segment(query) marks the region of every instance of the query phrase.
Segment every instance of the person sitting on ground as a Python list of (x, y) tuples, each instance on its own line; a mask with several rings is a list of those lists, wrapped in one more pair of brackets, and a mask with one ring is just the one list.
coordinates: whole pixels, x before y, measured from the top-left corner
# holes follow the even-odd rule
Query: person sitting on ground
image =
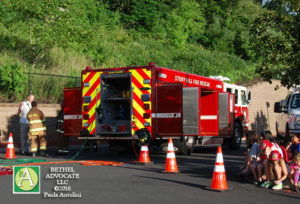
[(297, 153), (300, 152), (300, 140), (299, 136), (294, 133), (291, 133), (291, 141), (287, 144), (286, 149), (288, 157), (288, 160), (291, 161), (292, 161), (292, 160)]
[(259, 137), (256, 144), (258, 144), (254, 147), (255, 149), (250, 149), (250, 155), (252, 158), (252, 160), (250, 166), (251, 171), (253, 175), (255, 181), (254, 184), (259, 185), (261, 185), (263, 180), (262, 179), (263, 171), (262, 167), (259, 172), (258, 167), (258, 165), (263, 163), (263, 161), (264, 157), (260, 155), (262, 155), (262, 151), (260, 148), (260, 144), (262, 143), (263, 139), (262, 137)]
[(244, 164), (240, 167), (241, 173), (241, 177), (245, 178), (245, 175), (249, 168), (247, 168), (248, 162), (248, 158), (249, 152), (254, 142), (252, 139), (252, 135), (256, 133), (255, 132), (249, 131), (248, 132), (246, 138), (247, 151), (245, 152), (244, 153)]
[(243, 178), (246, 178), (246, 175), (250, 168), (254, 179), (253, 183), (256, 184), (258, 183), (258, 177), (256, 172), (257, 162), (259, 159), (259, 154), (260, 150), (259, 145), (259, 139), (256, 133), (254, 132), (249, 132), (247, 138), (246, 142), (248, 147), (250, 149), (245, 155), (245, 164), (241, 174), (242, 174)]
[(259, 156), (260, 160), (257, 166), (258, 176), (260, 184), (261, 187), (268, 188), (271, 184), (270, 180), (269, 182), (270, 175), (269, 177), (268, 166), (268, 158), (270, 154), (272, 146), (272, 143), (271, 143), (266, 139), (261, 142), (260, 147), (261, 151)]
[(299, 193), (300, 192), (299, 190), (298, 181), (299, 183), (300, 169), (300, 152), (298, 152), (295, 156), (293, 162), (290, 166), (291, 170), (289, 177), (292, 185), (293, 185), (294, 190)]
[(274, 190), (281, 190), (283, 187), (282, 182), (286, 179), (288, 174), (286, 165), (284, 160), (281, 155), (279, 151), (275, 150), (273, 150), (270, 154), (268, 161), (268, 168), (270, 179), (274, 184), (275, 185), (271, 188)]

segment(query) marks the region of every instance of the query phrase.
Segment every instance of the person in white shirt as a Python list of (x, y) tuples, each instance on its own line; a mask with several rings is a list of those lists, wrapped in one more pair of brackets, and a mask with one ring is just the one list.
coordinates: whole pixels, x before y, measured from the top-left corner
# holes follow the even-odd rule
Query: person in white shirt
[(21, 154), (26, 155), (24, 154), (29, 153), (29, 148), (28, 131), (29, 131), (28, 120), (26, 119), (27, 115), (31, 108), (31, 102), (34, 101), (34, 96), (35, 95), (31, 94), (27, 97), (27, 101), (24, 101), (20, 103), (18, 111), (18, 115), (21, 115), (19, 123), (20, 123), (20, 131), (21, 149)]

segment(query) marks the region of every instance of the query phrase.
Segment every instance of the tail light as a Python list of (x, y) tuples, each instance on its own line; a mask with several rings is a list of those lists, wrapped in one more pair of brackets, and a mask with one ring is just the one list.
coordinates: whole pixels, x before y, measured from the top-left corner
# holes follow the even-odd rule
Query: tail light
[(84, 99), (84, 103), (91, 103), (92, 99), (91, 101), (91, 96), (84, 96), (83, 101)]
[(141, 96), (141, 100), (145, 102), (146, 101), (150, 101), (150, 94), (142, 94)]
[(84, 112), (88, 112), (89, 110), (89, 106), (84, 106), (83, 108)]
[(143, 109), (145, 110), (149, 110), (150, 106), (149, 104), (143, 104)]
[(150, 118), (150, 114), (148, 113), (144, 113), (143, 116), (143, 118), (147, 119)]
[(83, 117), (84, 120), (89, 120), (89, 115), (88, 114), (84, 114)]

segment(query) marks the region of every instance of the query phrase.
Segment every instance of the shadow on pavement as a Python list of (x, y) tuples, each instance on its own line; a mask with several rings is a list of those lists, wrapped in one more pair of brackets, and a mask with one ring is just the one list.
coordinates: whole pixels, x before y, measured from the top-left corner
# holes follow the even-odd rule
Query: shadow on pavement
[(162, 178), (158, 178), (146, 176), (135, 176), (137, 177), (150, 179), (162, 181), (171, 182), (173, 183), (185, 185), (193, 187), (200, 188), (206, 190), (207, 190), (207, 186), (206, 186), (199, 184), (198, 184), (187, 182), (174, 180)]

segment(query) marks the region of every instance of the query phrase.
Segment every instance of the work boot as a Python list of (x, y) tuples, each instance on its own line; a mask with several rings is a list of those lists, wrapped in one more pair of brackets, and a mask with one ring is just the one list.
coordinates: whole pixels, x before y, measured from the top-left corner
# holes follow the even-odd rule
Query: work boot
[(32, 152), (32, 157), (35, 158), (36, 156), (36, 152)]
[(44, 157), (48, 157), (48, 153), (47, 155), (46, 151), (42, 151), (41, 150), (40, 155)]
[(69, 151), (67, 150), (59, 150), (54, 154), (57, 155), (68, 155), (69, 153)]

